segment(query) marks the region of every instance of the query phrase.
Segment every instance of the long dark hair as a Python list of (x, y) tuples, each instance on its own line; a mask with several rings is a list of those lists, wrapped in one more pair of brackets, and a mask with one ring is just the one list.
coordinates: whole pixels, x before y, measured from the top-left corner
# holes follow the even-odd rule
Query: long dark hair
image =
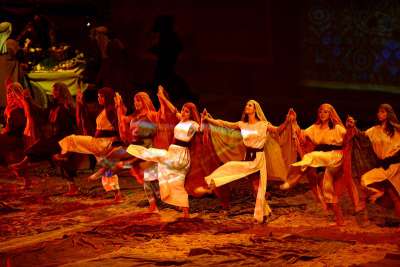
[(385, 110), (387, 113), (386, 126), (384, 130), (390, 137), (392, 137), (396, 131), (400, 132), (400, 123), (394, 111), (394, 110), (390, 104), (381, 104), (378, 110), (381, 109)]
[(118, 130), (118, 122), (117, 113), (115, 108), (115, 104), (114, 100), (115, 94), (114, 90), (108, 87), (102, 87), (97, 93), (103, 96), (104, 96), (105, 103), (104, 104), (104, 109), (106, 110), (106, 114), (107, 118), (112, 125), (113, 125), (115, 130)]

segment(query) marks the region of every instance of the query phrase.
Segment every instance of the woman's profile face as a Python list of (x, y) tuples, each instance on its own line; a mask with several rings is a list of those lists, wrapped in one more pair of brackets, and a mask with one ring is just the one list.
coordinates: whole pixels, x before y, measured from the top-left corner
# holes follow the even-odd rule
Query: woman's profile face
[(378, 112), (377, 113), (377, 117), (380, 122), (383, 122), (387, 120), (387, 111), (383, 108), (379, 108)]
[(98, 102), (100, 105), (104, 105), (105, 103), (105, 99), (104, 95), (100, 94), (98, 94)]
[(141, 100), (137, 97), (134, 97), (134, 104), (135, 110), (139, 111), (143, 108), (143, 104)]
[(191, 116), (190, 110), (186, 107), (184, 106), (181, 111), (181, 117), (183, 121), (186, 121), (190, 119), (190, 114)]
[(59, 89), (58, 89), (53, 86), (52, 91), (52, 95), (54, 99), (58, 99), (60, 97), (60, 93)]

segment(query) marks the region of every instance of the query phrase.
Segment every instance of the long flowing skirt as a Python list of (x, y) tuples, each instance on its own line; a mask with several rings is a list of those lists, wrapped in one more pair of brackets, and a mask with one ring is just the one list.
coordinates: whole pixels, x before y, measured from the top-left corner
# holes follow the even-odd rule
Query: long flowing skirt
[(343, 154), (342, 150), (334, 150), (332, 151), (315, 151), (308, 153), (304, 155), (301, 161), (292, 164), (292, 166), (296, 166), (301, 167), (301, 170), (304, 171), (309, 167), (316, 168), (325, 167), (325, 169), (322, 180), (318, 183), (317, 187), (322, 187), (322, 192), (323, 200), (328, 203), (338, 203), (338, 198), (334, 188), (334, 180), (337, 175), (339, 175), (343, 161)]
[(218, 187), (242, 178), (259, 171), (260, 173), (260, 180), (255, 207), (254, 216), (257, 221), (262, 222), (265, 216), (270, 214), (271, 210), (268, 204), (265, 199), (266, 186), (267, 182), (267, 174), (266, 165), (265, 154), (262, 150), (262, 152), (257, 152), (254, 161), (230, 161), (219, 167), (215, 171), (205, 178), (206, 182), (210, 185), (213, 181), (216, 187)]
[(379, 196), (381, 196), (385, 193), (380, 190), (379, 189), (372, 186), (375, 182), (376, 183), (382, 182), (386, 180), (390, 182), (399, 194), (400, 194), (400, 163), (395, 163), (397, 164), (391, 164), (388, 169), (379, 168), (375, 168), (365, 173), (361, 178), (361, 185), (365, 187), (369, 190), (373, 192)]
[(115, 137), (106, 137), (98, 138), (90, 136), (76, 135), (70, 135), (60, 140), (59, 144), (62, 150), (62, 153), (73, 152), (85, 154), (92, 154), (99, 158), (106, 156), (112, 149), (112, 144), (115, 140)]
[(138, 158), (148, 161), (157, 162), (158, 164), (158, 176), (161, 200), (169, 204), (181, 207), (189, 207), (188, 195), (184, 187), (185, 182), (185, 178), (190, 166), (190, 156), (189, 149), (187, 148), (171, 144), (167, 150), (152, 148), (146, 148), (142, 146), (134, 145), (130, 145), (127, 150), (128, 153)]

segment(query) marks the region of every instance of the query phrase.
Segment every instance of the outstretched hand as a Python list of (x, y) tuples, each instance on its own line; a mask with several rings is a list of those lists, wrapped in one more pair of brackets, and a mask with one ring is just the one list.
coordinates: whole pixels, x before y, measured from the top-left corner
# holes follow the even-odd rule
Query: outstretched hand
[(166, 99), (165, 98), (164, 90), (165, 90), (163, 86), (161, 85), (159, 85), (158, 88), (157, 96), (162, 99)]
[(121, 96), (117, 91), (114, 98), (115, 106), (117, 107), (121, 107), (122, 105), (122, 98)]
[(286, 118), (286, 122), (289, 123), (289, 122), (291, 123), (296, 121), (297, 117), (297, 115), (293, 108), (290, 108), (287, 114)]
[(204, 108), (202, 113), (201, 114), (201, 120), (207, 121), (207, 120), (210, 116), (206, 109)]

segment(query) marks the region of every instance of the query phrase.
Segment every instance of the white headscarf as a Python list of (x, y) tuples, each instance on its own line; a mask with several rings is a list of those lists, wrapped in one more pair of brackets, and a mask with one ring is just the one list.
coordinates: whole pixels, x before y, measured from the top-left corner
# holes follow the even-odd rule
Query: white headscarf
[[(250, 103), (254, 105), (255, 109), (255, 111), (256, 115), (259, 120), (268, 122), (268, 120), (266, 118), (260, 105), (257, 101), (253, 100), (250, 100), (246, 103)], [(241, 119), (242, 121), (246, 121), (245, 120), (246, 115), (244, 111), (243, 111)]]
[(6, 42), (10, 35), (12, 30), (12, 26), (11, 23), (7, 22), (4, 22), (0, 23), (0, 54), (6, 54), (7, 52), (7, 47)]

